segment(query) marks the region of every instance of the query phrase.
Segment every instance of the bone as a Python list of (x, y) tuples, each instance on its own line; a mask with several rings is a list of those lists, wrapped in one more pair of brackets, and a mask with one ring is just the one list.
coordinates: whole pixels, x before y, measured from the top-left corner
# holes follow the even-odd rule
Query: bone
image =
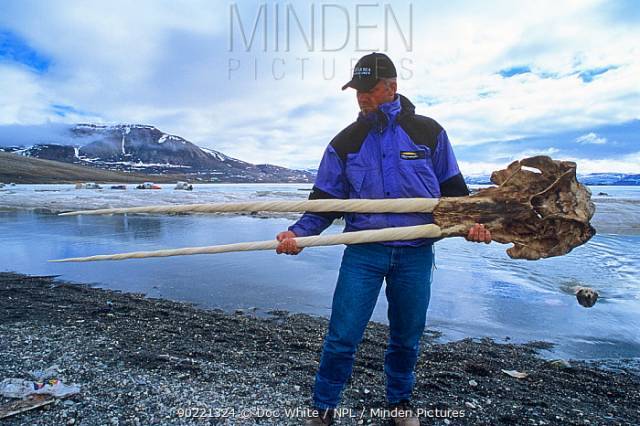
[[(469, 197), (441, 199), (433, 212), (434, 222), (444, 229), (455, 225), (466, 225), (461, 229), (468, 229), (475, 223), (483, 223), (490, 231), (493, 241), (515, 244), (506, 251), (511, 258), (534, 260), (567, 254), (574, 248), (587, 242), (596, 232), (589, 222), (595, 211), (595, 206), (590, 200), (591, 193), (588, 188), (578, 182), (576, 176), (576, 164), (568, 161), (555, 161), (545, 155), (512, 162), (506, 169), (494, 172), (491, 179), (498, 186), (486, 188)], [(529, 168), (538, 169), (540, 173), (532, 172)]]

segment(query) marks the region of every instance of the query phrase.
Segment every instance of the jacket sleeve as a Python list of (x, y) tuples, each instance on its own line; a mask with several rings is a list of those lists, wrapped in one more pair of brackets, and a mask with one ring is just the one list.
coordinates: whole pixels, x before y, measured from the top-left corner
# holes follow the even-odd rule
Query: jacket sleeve
[(459, 169), (452, 147), (445, 130), (442, 130), (438, 136), (435, 151), (432, 158), (434, 163), (434, 169), (439, 182), (440, 188), (441, 196), (445, 197), (450, 197), (465, 196), (469, 195), (469, 190)]
[[(349, 192), (348, 182), (346, 178), (344, 164), (332, 146), (330, 144), (326, 149), (320, 164), (313, 189), (309, 196), (309, 200), (318, 199), (329, 199), (331, 198), (344, 199), (348, 198)], [(338, 212), (315, 213), (305, 212), (301, 218), (288, 229), (300, 237), (318, 235), (328, 227), (337, 218), (341, 217), (344, 213)]]

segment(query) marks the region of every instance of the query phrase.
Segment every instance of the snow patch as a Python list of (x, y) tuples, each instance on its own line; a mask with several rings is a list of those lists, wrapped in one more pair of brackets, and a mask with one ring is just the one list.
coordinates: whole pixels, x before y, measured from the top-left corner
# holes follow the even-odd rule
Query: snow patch
[(105, 129), (109, 126), (104, 125), (100, 125), (84, 123), (80, 123), (75, 126), (77, 128), (97, 129)]
[(192, 168), (188, 165), (178, 165), (167, 163), (144, 163), (140, 161), (136, 162), (132, 161), (119, 161), (117, 162), (103, 162), (103, 164), (112, 165), (122, 165), (129, 166), (135, 168), (161, 167), (166, 168)]
[(158, 143), (161, 144), (168, 140), (173, 141), (179, 141), (183, 144), (186, 144), (186, 141), (185, 141), (180, 137), (172, 135), (167, 134), (163, 134), (158, 140)]
[(205, 148), (199, 148), (203, 151), (208, 154), (212, 156), (216, 159), (220, 161), (224, 161), (230, 158), (221, 153), (217, 151)]

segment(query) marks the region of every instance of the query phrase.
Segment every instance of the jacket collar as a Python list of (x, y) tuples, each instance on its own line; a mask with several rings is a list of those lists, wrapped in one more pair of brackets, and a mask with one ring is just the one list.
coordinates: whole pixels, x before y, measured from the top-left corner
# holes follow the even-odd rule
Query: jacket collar
[(415, 106), (407, 98), (400, 94), (397, 94), (395, 100), (380, 105), (377, 110), (365, 115), (360, 113), (358, 117), (358, 121), (364, 121), (372, 126), (376, 126), (381, 131), (386, 127), (388, 123), (393, 123), (404, 117), (415, 113)]
[(409, 99), (404, 96), (398, 93), (398, 97), (400, 101), (401, 111), (398, 117), (399, 118), (410, 115), (415, 115), (415, 107)]

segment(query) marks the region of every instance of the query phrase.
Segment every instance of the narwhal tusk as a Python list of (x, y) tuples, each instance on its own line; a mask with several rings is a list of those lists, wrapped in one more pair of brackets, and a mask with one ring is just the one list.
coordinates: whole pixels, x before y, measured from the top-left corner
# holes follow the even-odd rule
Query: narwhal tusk
[[(301, 237), (294, 238), (299, 248), (308, 247), (327, 246), (343, 244), (355, 244), (423, 238), (437, 238), (455, 235), (464, 235), (464, 230), (461, 226), (443, 230), (435, 224), (422, 225), (350, 232), (332, 235)], [(53, 260), (49, 262), (82, 262), (112, 260), (139, 259), (144, 258), (178, 256), (185, 255), (208, 254), (243, 251), (266, 250), (274, 250), (279, 243), (276, 239), (267, 241), (250, 242), (211, 246), (164, 250), (135, 252), (109, 255), (100, 255)]]
[(199, 213), (268, 211), (273, 212), (357, 212), (366, 213), (370, 212), (385, 213), (413, 213), (418, 212), (427, 213), (432, 211), (440, 200), (423, 198), (405, 198), (401, 199), (329, 199), (289, 201), (231, 202), (202, 204), (146, 206), (141, 207), (104, 209), (77, 211), (63, 213), (59, 216), (137, 213), (153, 213), (158, 214), (171, 213), (175, 214), (182, 213)]

